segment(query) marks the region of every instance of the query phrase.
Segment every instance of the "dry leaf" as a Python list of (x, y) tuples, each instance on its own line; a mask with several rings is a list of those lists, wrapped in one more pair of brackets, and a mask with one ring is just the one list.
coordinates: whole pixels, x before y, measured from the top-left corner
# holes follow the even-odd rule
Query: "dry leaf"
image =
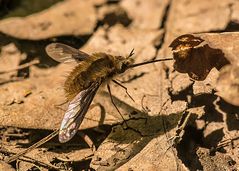
[[(239, 35), (238, 31), (233, 33), (212, 33), (192, 34), (188, 34), (180, 36), (174, 40), (171, 44), (173, 55), (175, 60), (174, 67), (178, 72), (187, 73), (192, 79), (199, 80), (205, 80), (210, 71), (215, 67), (216, 69), (220, 71), (220, 75), (217, 82), (216, 87), (220, 96), (230, 103), (235, 105), (239, 105), (239, 93), (238, 88), (239, 82), (238, 80), (239, 76), (238, 72), (239, 64), (239, 59), (237, 54), (239, 53)], [(230, 63), (232, 65), (226, 65)]]
[[(208, 0), (203, 0), (199, 2), (195, 0), (190, 1), (184, 0), (173, 0), (171, 6), (170, 14), (169, 18), (170, 17), (168, 21), (172, 27), (168, 27), (169, 30), (174, 32), (169, 32), (172, 33), (170, 34), (178, 32), (177, 33), (181, 32), (188, 33), (195, 32), (193, 33), (202, 32), (206, 32), (212, 30), (221, 30), (225, 29), (230, 20), (230, 9), (229, 5), (233, 2), (230, 0), (223, 0), (219, 4), (217, 0), (206, 1)], [(218, 15), (219, 12), (222, 15)]]
[[(192, 1), (184, 0), (172, 0), (170, 4), (170, 8), (166, 20), (165, 27), (166, 33), (163, 46), (162, 52), (163, 52), (162, 56), (167, 56), (171, 55), (170, 48), (169, 50), (168, 45), (177, 37), (184, 34), (209, 32), (212, 31), (224, 31), (229, 24), (231, 20), (231, 13), (234, 13), (234, 10), (232, 11), (231, 5), (236, 3), (238, 1), (232, 0), (221, 0), (219, 4), (217, 0), (210, 0), (212, 1), (204, 0), (200, 1), (200, 3), (196, 0), (190, 0)], [(235, 12), (237, 11), (235, 8)]]
[(79, 2), (75, 0), (70, 0), (68, 1), (64, 1), (57, 4), (41, 12), (24, 17), (20, 18), (21, 17), (8, 18), (0, 21), (0, 32), (1, 32), (16, 38), (23, 39), (37, 40), (49, 38), (57, 36), (68, 35), (77, 35), (75, 36), (89, 34), (93, 32), (96, 22), (96, 16), (94, 6), (94, 2), (92, 1)]
[(230, 63), (234, 65), (239, 65), (239, 58), (236, 56), (239, 52), (239, 45), (238, 47), (239, 39), (239, 33), (205, 33), (203, 34), (188, 34), (180, 36), (173, 41), (170, 45), (172, 49), (175, 60), (174, 67), (177, 71), (184, 73), (188, 73), (190, 77), (196, 80), (204, 80), (213, 67), (219, 70), (225, 65)]
[(19, 51), (13, 43), (6, 45), (1, 48), (0, 59), (0, 84), (2, 84), (6, 82), (10, 82), (11, 78), (17, 76), (17, 71), (15, 71), (4, 73), (4, 71), (6, 71), (10, 69), (16, 68), (20, 63), (20, 62), (24, 57), (24, 55), (19, 52)]
[(239, 106), (239, 66), (231, 65), (227, 65), (220, 70), (220, 74), (217, 81), (216, 88), (218, 90), (217, 94), (223, 98), (223, 99), (232, 104), (235, 105)]
[(202, 165), (204, 171), (221, 170), (236, 170), (235, 161), (228, 155), (221, 155), (223, 154), (218, 152), (214, 155), (211, 155), (209, 150), (205, 148), (200, 147), (197, 151), (197, 154)]
[(15, 171), (15, 170), (11, 165), (4, 162), (0, 160), (0, 170), (3, 171)]
[(143, 29), (156, 29), (161, 27), (164, 14), (164, 13), (166, 10), (169, 3), (169, 0), (160, 0), (162, 1), (154, 0), (150, 0), (146, 1), (142, 0), (122, 0), (120, 4), (127, 12), (131, 19), (132, 18), (133, 19), (132, 26), (133, 27)]

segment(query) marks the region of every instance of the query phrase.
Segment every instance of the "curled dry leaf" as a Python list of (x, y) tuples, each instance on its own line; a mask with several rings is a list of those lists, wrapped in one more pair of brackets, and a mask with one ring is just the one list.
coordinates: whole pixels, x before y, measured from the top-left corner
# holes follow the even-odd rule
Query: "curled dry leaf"
[(228, 102), (234, 105), (239, 105), (239, 90), (238, 92), (239, 82), (238, 80), (239, 76), (239, 60), (238, 56), (239, 50), (239, 35), (238, 31), (233, 33), (215, 33), (193, 34), (188, 34), (180, 36), (171, 43), (170, 47), (172, 47), (173, 55), (175, 60), (174, 67), (177, 71), (183, 73), (187, 73), (192, 79), (199, 80), (204, 80), (207, 76), (213, 67), (220, 71), (220, 75), (217, 82), (216, 89), (218, 90), (218, 94)]
[(174, 67), (178, 72), (187, 73), (192, 79), (199, 80), (204, 80), (207, 76), (210, 71), (213, 67), (217, 68), (219, 70), (223, 66), (229, 63), (229, 59), (224, 51), (233, 45), (232, 44), (228, 44), (224, 46), (220, 44), (220, 39), (227, 34), (186, 34), (178, 37), (169, 46), (172, 47), (173, 55), (175, 60)]
[(146, 1), (142, 0), (125, 0), (120, 2), (120, 6), (122, 6), (126, 11), (130, 18), (132, 18), (132, 26), (136, 28), (145, 29), (157, 29), (160, 27), (161, 27), (164, 14), (170, 1), (168, 0), (160, 0), (162, 1), (154, 0), (150, 0)]
[(232, 104), (235, 105), (239, 106), (239, 67), (234, 65), (227, 65), (220, 70), (220, 74), (218, 79), (217, 81), (216, 88), (218, 91), (218, 95), (222, 97), (223, 99)]
[(67, 35), (76, 35), (74, 36), (89, 34), (93, 32), (96, 22), (96, 16), (94, 6), (95, 2), (92, 1), (80, 2), (73, 0), (68, 0), (70, 1), (65, 1), (58, 3), (50, 8), (40, 12), (30, 15), (26, 17), (14, 17), (5, 19), (0, 21), (0, 32), (11, 36), (17, 38), (21, 39), (38, 40), (44, 39), (56, 36)]
[(234, 163), (235, 161), (231, 158), (232, 157), (228, 155), (224, 155), (221, 153), (217, 152), (213, 155), (211, 155), (209, 150), (205, 148), (199, 147), (196, 152), (198, 156), (199, 160), (201, 163), (203, 167), (203, 170), (207, 171), (214, 170), (235, 170), (236, 168), (235, 164)]
[(3, 171), (1, 170), (11, 171), (15, 171), (15, 170), (11, 165), (6, 163), (2, 161), (0, 161), (0, 170)]

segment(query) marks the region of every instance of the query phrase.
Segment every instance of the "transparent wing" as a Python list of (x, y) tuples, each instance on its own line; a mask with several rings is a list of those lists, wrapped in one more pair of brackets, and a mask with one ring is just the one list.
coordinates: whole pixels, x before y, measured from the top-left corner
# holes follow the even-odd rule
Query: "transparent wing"
[(64, 44), (58, 43), (50, 43), (46, 48), (46, 52), (50, 57), (59, 62), (65, 62), (78, 61), (82, 61), (86, 58), (90, 56), (89, 55), (79, 50)]
[(70, 103), (62, 121), (59, 133), (59, 140), (62, 144), (63, 143), (68, 141), (74, 136), (83, 120), (86, 113), (98, 89), (100, 85), (100, 83), (99, 82), (95, 82), (91, 84), (90, 87), (80, 92)]

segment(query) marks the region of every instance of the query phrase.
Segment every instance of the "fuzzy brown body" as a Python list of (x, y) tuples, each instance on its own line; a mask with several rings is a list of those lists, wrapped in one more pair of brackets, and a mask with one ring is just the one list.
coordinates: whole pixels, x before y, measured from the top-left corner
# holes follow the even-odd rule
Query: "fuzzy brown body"
[(115, 75), (115, 74), (120, 72), (118, 68), (119, 68), (118, 64), (125, 60), (126, 59), (120, 56), (114, 56), (104, 53), (94, 53), (83, 61), (79, 62), (77, 66), (73, 69), (67, 78), (65, 82), (64, 87), (66, 94), (66, 96), (68, 100), (72, 100), (77, 94), (83, 90), (87, 89), (93, 82), (97, 82), (101, 83)]

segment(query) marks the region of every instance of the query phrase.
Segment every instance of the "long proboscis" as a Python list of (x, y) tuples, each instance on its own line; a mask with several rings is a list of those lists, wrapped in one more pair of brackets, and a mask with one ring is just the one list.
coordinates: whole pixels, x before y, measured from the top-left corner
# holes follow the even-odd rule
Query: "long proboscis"
[(162, 59), (152, 60), (140, 63), (133, 64), (128, 66), (128, 68), (132, 68), (144, 65), (152, 63), (160, 62), (164, 61), (175, 60), (172, 58), (166, 58)]

